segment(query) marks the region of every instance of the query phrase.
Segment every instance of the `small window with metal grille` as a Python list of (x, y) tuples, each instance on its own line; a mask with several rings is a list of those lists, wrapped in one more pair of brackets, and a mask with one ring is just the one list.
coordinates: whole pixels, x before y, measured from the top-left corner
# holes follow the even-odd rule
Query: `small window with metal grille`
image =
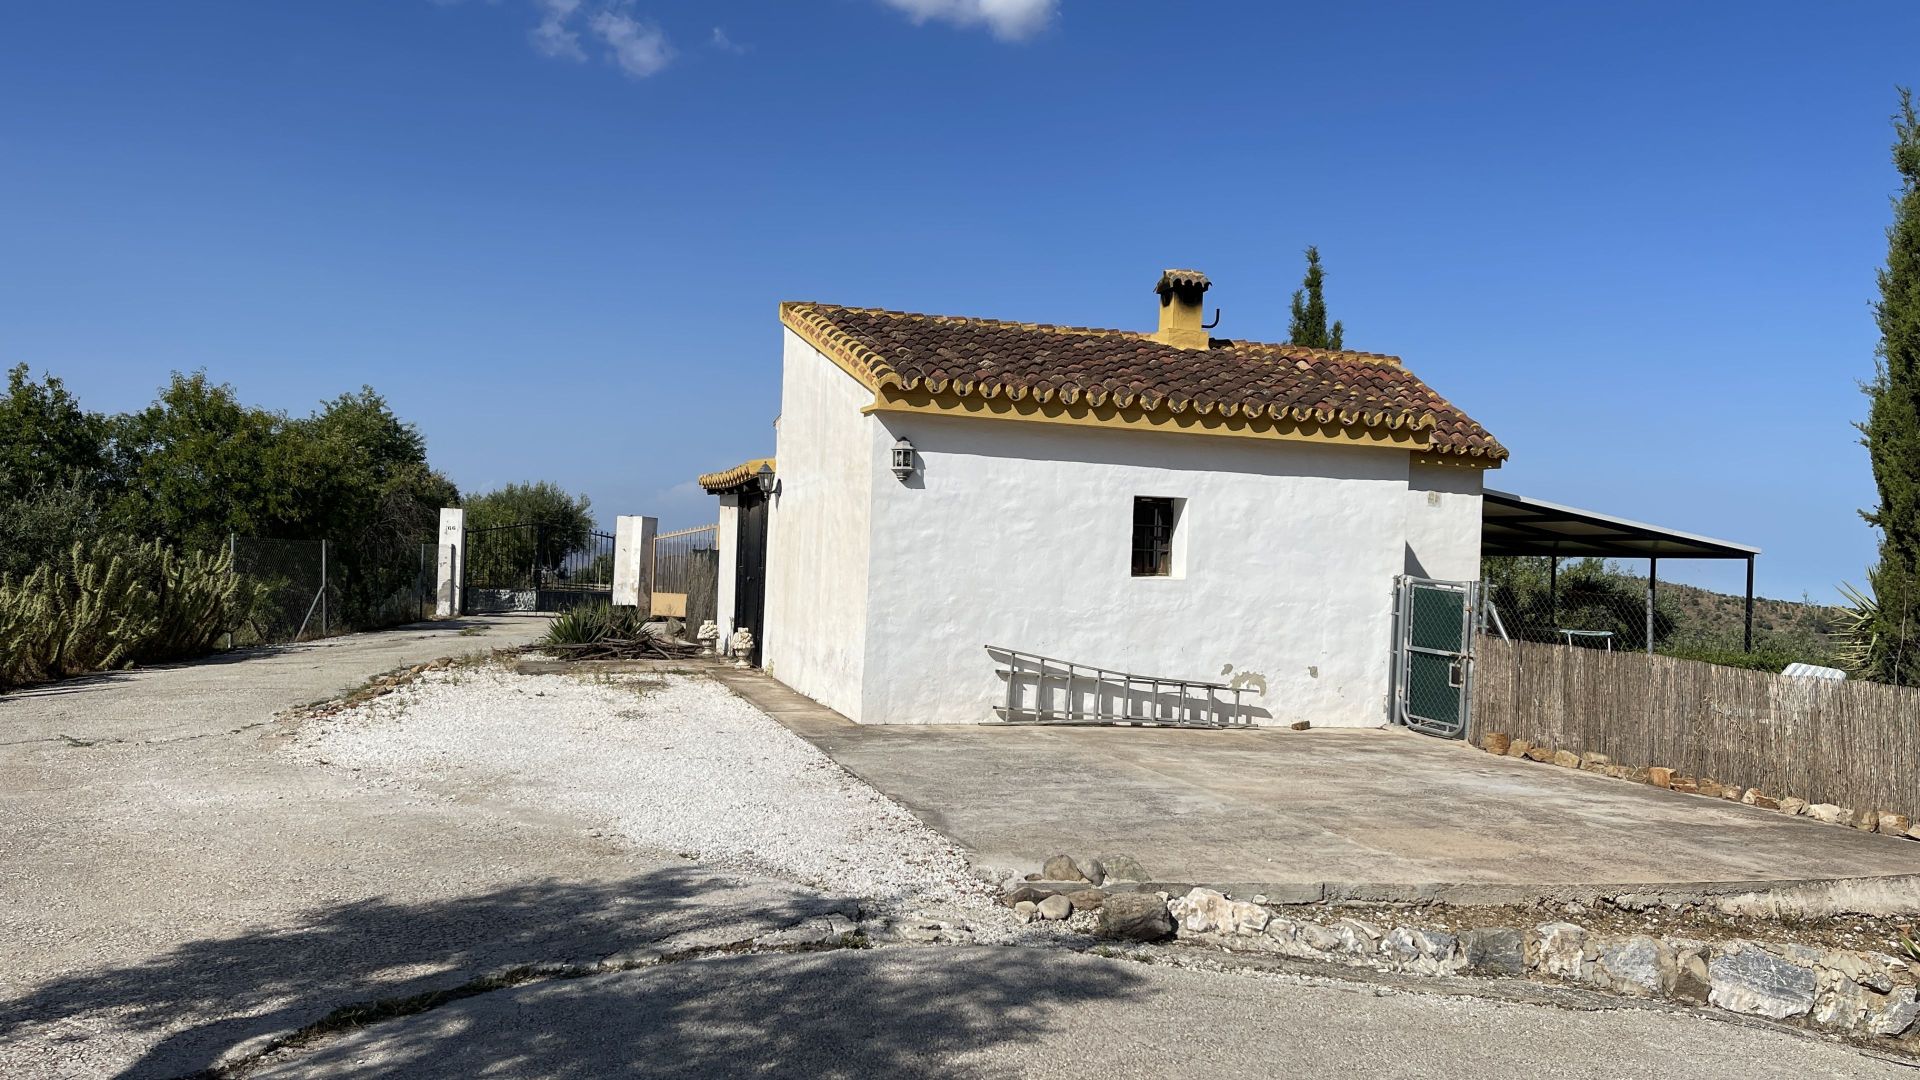
[(1132, 547), (1132, 577), (1174, 577), (1175, 534), (1178, 525), (1180, 500), (1162, 497), (1135, 497), (1134, 504)]

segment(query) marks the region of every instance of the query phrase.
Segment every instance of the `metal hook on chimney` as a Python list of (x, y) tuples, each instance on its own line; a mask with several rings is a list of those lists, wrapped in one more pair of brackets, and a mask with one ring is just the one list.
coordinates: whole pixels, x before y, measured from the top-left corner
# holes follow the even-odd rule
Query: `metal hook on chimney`
[(1212, 322), (1202, 324), (1202, 329), (1211, 329), (1217, 327), (1220, 321), (1220, 309), (1216, 307), (1215, 315)]

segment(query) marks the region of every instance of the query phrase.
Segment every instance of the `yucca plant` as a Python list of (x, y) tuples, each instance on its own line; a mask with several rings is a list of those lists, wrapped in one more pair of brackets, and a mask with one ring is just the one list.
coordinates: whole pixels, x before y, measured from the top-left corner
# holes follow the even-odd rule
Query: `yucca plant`
[(1896, 576), (1882, 565), (1869, 570), (1865, 588), (1841, 583), (1840, 627), (1833, 632), (1835, 662), (1855, 678), (1901, 685), (1914, 685), (1920, 677), (1920, 610), (1914, 610), (1915, 582)]
[(667, 623), (650, 621), (637, 607), (613, 607), (607, 604), (592, 604), (573, 607), (554, 619), (539, 646), (551, 654), (577, 659), (675, 658), (689, 656), (698, 651), (698, 645), (677, 640), (675, 627)]
[(630, 639), (642, 633), (646, 621), (637, 607), (614, 607), (609, 604), (579, 604), (555, 617), (541, 642), (542, 646), (567, 646), (591, 644), (613, 638)]

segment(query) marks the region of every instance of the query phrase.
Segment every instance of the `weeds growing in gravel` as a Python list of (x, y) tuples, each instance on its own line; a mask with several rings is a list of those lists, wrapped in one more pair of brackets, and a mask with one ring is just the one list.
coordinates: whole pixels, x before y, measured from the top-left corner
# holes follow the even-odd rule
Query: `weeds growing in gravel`
[(575, 679), (598, 687), (629, 692), (644, 699), (668, 685), (664, 678), (640, 677), (617, 673), (585, 671), (568, 673)]

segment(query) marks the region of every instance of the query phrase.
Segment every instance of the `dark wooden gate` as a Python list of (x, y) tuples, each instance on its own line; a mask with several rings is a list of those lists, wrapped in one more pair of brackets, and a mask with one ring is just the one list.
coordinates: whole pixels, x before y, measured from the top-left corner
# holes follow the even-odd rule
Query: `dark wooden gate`
[(750, 662), (757, 667), (761, 664), (764, 639), (765, 579), (768, 513), (767, 496), (752, 486), (740, 491), (738, 509), (738, 535), (733, 622), (735, 628), (745, 627), (753, 632), (753, 647)]

